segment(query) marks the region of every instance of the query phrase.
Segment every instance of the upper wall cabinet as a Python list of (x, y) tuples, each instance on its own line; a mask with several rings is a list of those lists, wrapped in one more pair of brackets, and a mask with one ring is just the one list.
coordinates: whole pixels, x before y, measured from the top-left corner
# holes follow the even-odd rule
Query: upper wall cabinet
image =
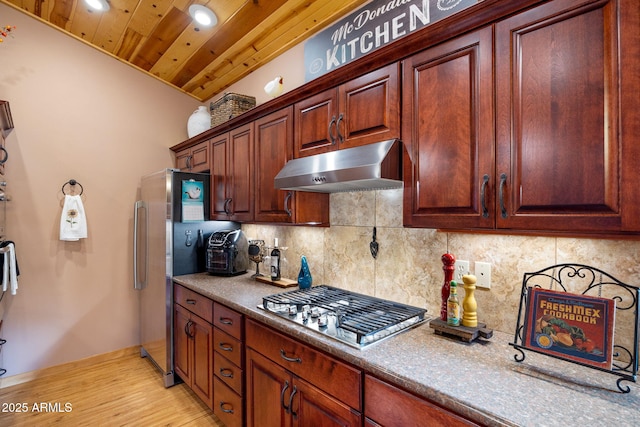
[(406, 226), (424, 226), (432, 228), (493, 227), (494, 221), (490, 184), (483, 179), (484, 175), (492, 176), (494, 165), (492, 39), (492, 28), (486, 28), (423, 51), (404, 61), (403, 98), (403, 139), (406, 149), (403, 162), (405, 183), (404, 222)]
[(294, 154), (295, 158), (331, 151), (337, 149), (348, 148), (400, 137), (400, 118), (399, 97), (400, 93), (399, 74), (399, 64), (395, 63), (350, 81), (338, 87), (320, 93), (295, 104), (295, 113)]
[[(638, 7), (628, 0), (555, 0), (495, 23), (495, 116), (491, 108), (491, 78), (488, 74), (486, 41), (490, 40), (484, 30), (435, 47), (405, 62), (403, 137), (415, 164), (406, 166), (405, 175), (410, 192), (405, 193), (405, 225), (444, 228), (497, 228), (501, 229), (601, 233), (640, 230), (637, 193), (638, 168), (630, 163), (640, 159), (640, 151), (637, 147), (638, 120), (629, 119), (639, 104), (624, 91), (637, 92), (639, 83), (630, 76), (638, 72)], [(495, 121), (495, 144), (491, 143), (493, 117)]]
[(222, 135), (215, 137), (211, 140), (212, 155), (211, 160), (211, 220), (253, 221), (254, 212), (254, 193), (253, 168), (254, 156), (253, 133), (253, 121)]
[(205, 141), (194, 146), (180, 151), (175, 154), (176, 160), (176, 167), (182, 171), (189, 172), (209, 172), (210, 168), (209, 141)]
[(256, 188), (255, 203), (255, 222), (292, 223), (299, 223), (329, 225), (329, 198), (328, 194), (296, 192), (285, 190), (274, 189), (274, 179), (277, 174), (287, 162), (293, 158), (293, 107), (288, 107), (256, 120), (255, 125), (255, 184)]
[(497, 187), (497, 226), (501, 228), (547, 230), (596, 231), (617, 231), (621, 229), (621, 178), (620, 159), (625, 153), (620, 138), (619, 48), (618, 41), (619, 28), (617, 0), (597, 1), (584, 6), (584, 0), (556, 0), (496, 24), (497, 148), (497, 165), (494, 183)]

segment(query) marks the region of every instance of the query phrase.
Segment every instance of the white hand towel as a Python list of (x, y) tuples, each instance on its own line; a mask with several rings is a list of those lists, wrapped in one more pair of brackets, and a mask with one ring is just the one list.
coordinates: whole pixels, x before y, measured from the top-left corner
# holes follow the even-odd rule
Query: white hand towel
[(60, 240), (67, 241), (76, 241), (82, 238), (87, 238), (87, 226), (85, 212), (80, 195), (65, 195), (65, 199), (60, 222)]
[(4, 252), (3, 257), (2, 292), (7, 291), (7, 286), (10, 282), (10, 291), (12, 295), (16, 295), (18, 287), (17, 272), (17, 267), (15, 251), (15, 247), (13, 243), (6, 244), (6, 252)]
[(3, 268), (2, 287), (2, 291), (5, 292), (7, 291), (9, 280), (9, 257), (10, 259), (8, 252), (5, 252), (2, 257), (3, 259)]

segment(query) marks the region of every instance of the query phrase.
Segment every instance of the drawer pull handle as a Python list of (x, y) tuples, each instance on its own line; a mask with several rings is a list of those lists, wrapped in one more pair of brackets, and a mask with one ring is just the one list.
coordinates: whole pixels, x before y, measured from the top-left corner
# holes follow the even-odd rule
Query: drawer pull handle
[(233, 325), (233, 320), (229, 318), (221, 317), (219, 319), (222, 324), (229, 325)]
[(301, 358), (297, 357), (293, 358), (287, 356), (285, 351), (282, 349), (280, 349), (280, 354), (283, 359), (289, 362), (298, 363), (302, 363), (302, 362)]
[(224, 351), (232, 352), (233, 350), (233, 346), (230, 344), (221, 342), (220, 344), (219, 342), (219, 348), (223, 350)]
[(196, 300), (192, 299), (187, 299), (186, 302), (187, 304), (194, 305), (196, 304)]
[(233, 378), (233, 371), (230, 369), (225, 368), (221, 368), (219, 372), (222, 377), (231, 378)]
[(297, 413), (293, 411), (292, 406), (294, 397), (297, 392), (297, 388), (298, 387), (294, 386), (291, 393), (289, 400), (289, 410), (293, 418), (296, 419), (297, 417)]
[[(220, 408), (223, 412), (227, 413), (232, 414), (234, 413), (233, 406), (232, 408), (231, 404), (221, 401), (220, 402)], [(225, 408), (225, 406), (230, 407), (230, 409)]]
[(289, 386), (289, 385), (288, 381), (285, 381), (284, 385), (281, 391), (281, 405), (287, 414), (289, 413), (289, 407), (287, 407), (284, 403), (284, 395)]

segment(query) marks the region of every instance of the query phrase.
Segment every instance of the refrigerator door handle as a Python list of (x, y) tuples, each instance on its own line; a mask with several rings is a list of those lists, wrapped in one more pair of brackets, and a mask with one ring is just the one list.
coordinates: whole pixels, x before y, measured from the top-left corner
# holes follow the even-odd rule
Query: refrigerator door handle
[[(144, 280), (139, 280), (139, 267), (140, 267), (146, 270), (146, 266), (139, 266), (138, 261), (140, 248), (139, 247), (140, 228), (139, 213), (140, 209), (146, 210), (146, 204), (142, 201), (136, 201), (134, 209), (134, 219), (133, 256), (133, 265), (134, 285), (134, 289), (139, 290), (143, 289), (147, 286), (146, 279), (146, 273)], [(145, 252), (146, 255), (146, 249)]]

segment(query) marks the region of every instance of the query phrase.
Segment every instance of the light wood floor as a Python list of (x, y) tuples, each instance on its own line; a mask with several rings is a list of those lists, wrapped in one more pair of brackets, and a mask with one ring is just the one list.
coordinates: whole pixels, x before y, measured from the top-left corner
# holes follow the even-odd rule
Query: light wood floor
[(141, 358), (136, 347), (82, 362), (47, 369), (28, 382), (0, 388), (0, 426), (47, 426), (51, 425), (70, 426), (223, 426), (207, 407), (197, 398), (184, 383), (168, 388), (164, 387), (159, 373), (149, 360)]

